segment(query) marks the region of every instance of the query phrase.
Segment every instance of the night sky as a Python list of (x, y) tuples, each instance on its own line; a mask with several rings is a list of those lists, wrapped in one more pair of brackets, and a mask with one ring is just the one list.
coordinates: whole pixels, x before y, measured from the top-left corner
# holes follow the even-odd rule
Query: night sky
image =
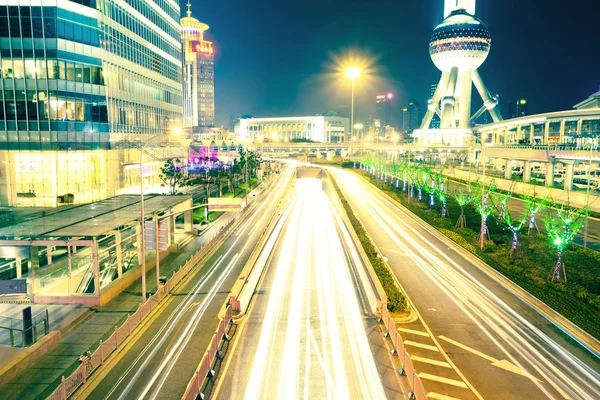
[[(350, 82), (335, 77), (334, 61), (349, 52), (360, 53), (375, 61), (369, 78), (357, 80), (356, 101), (356, 121), (362, 121), (375, 112), (374, 100), (375, 94), (391, 91), (396, 94), (394, 124), (401, 122), (401, 109), (411, 99), (417, 99), (425, 108), (431, 84), (438, 82), (440, 74), (431, 61), (428, 52), (428, 42), (433, 29), (442, 19), (444, 0), (192, 0), (192, 15), (211, 26), (205, 37), (214, 42), (216, 53), (216, 104), (218, 125), (228, 126), (230, 112), (237, 117), (248, 114), (259, 117), (313, 115), (331, 110), (350, 115)], [(488, 25), (493, 39), (490, 55), (480, 71), (490, 91), (500, 95), (502, 110), (509, 100), (523, 98), (529, 100), (529, 114), (568, 109), (598, 90), (600, 83), (599, 15), (600, 2), (595, 0), (478, 0), (476, 15)], [(187, 9), (182, 2), (182, 14)]]

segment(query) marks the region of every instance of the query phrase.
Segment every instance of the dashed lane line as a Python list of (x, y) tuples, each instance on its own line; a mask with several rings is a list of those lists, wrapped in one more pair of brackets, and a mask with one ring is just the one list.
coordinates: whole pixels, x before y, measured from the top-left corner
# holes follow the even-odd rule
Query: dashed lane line
[(404, 345), (406, 345), (420, 348), (437, 352), (439, 352), (439, 349), (435, 346), (433, 346), (416, 342), (408, 340), (406, 341), (404, 341)]
[(402, 327), (398, 328), (397, 329), (397, 330), (405, 333), (413, 334), (425, 337), (429, 337), (429, 334), (426, 332), (415, 330), (410, 329), (406, 328), (400, 328)]
[(419, 378), (438, 382), (459, 387), (466, 389), (470, 388), (462, 381), (441, 377), (438, 376), (425, 373), (420, 373), (418, 374)]
[(453, 397), (440, 394), (434, 392), (430, 392), (426, 394), (428, 399), (441, 400), (460, 400), (460, 399)]
[(427, 358), (411, 355), (412, 356), (410, 358), (414, 361), (416, 361), (429, 364), (443, 367), (451, 369), (452, 368), (450, 364), (446, 362), (442, 361), (435, 360)]

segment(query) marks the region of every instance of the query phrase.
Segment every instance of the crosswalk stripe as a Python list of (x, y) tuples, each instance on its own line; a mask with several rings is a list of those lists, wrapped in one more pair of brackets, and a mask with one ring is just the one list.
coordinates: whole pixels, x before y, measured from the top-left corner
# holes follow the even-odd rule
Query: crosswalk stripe
[(433, 392), (429, 392), (427, 395), (427, 399), (442, 400), (461, 400), (454, 397), (444, 395)]
[(412, 361), (417, 361), (425, 363), (443, 367), (448, 368), (453, 368), (446, 362), (442, 361), (434, 360), (427, 358), (416, 356), (411, 356)]
[(414, 330), (406, 328), (397, 328), (397, 330), (403, 332), (418, 335), (426, 337), (430, 337), (428, 333), (416, 330)]
[(434, 381), (451, 385), (459, 387), (466, 389), (468, 389), (468, 386), (462, 381), (455, 380), (424, 373), (417, 374), (421, 379), (425, 379)]
[(433, 351), (439, 352), (439, 350), (437, 347), (412, 341), (408, 340), (403, 342), (405, 346), (406, 345), (421, 348)]

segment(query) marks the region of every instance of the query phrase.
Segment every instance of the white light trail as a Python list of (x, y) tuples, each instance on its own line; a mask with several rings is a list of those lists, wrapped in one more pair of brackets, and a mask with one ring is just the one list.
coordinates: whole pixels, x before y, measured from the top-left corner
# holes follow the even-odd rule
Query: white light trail
[[(273, 255), (270, 268), (275, 268), (258, 343), (248, 380), (244, 398), (250, 400), (268, 397), (280, 399), (313, 398), (344, 399), (349, 398), (374, 399), (384, 399), (385, 395), (365, 331), (362, 312), (347, 261), (349, 255), (346, 254), (336, 227), (337, 212), (321, 189), (321, 181), (314, 179), (299, 179), (297, 183), (297, 196), (292, 205), (283, 234)], [(349, 235), (342, 238), (348, 241)], [(280, 342), (284, 343), (282, 352)]]
[(335, 172), (339, 178), (345, 194), (363, 207), (366, 213), (361, 212), (362, 219), (371, 218), (390, 237), (402, 252), (406, 253), (440, 290), (448, 296), (487, 337), (491, 343), (496, 344), (509, 360), (525, 371), (523, 363), (529, 364), (556, 392), (543, 384), (533, 380), (532, 381), (547, 398), (556, 398), (557, 392), (562, 397), (567, 398), (600, 399), (600, 375), (567, 351), (496, 296), (493, 292), (472, 276), (449, 256), (446, 248), (434, 239), (426, 237), (417, 227), (418, 224), (374, 188), (358, 177), (343, 171)]

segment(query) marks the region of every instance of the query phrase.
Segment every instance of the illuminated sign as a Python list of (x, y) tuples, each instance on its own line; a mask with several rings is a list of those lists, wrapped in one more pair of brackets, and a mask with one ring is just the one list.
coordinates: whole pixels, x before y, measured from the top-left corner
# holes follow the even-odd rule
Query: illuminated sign
[(191, 51), (195, 53), (198, 53), (213, 54), (213, 49), (210, 43), (205, 42), (201, 41), (190, 41)]

